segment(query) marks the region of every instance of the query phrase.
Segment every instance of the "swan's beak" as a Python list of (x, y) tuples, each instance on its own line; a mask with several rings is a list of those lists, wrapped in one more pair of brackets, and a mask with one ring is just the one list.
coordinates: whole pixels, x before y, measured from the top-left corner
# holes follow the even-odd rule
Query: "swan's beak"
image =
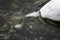
[(39, 17), (40, 15), (38, 11), (37, 12), (33, 12), (29, 14), (28, 14), (24, 17)]

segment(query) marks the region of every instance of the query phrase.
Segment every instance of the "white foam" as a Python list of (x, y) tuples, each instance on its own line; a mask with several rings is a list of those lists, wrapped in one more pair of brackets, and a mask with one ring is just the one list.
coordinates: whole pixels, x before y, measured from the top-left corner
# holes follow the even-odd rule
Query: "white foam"
[(20, 24), (19, 24), (15, 25), (16, 30), (17, 29), (19, 29), (23, 26)]

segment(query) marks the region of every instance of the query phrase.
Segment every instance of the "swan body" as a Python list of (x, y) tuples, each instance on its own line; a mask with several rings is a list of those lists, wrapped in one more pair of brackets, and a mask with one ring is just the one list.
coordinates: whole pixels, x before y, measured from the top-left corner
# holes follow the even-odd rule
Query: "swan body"
[[(39, 10), (41, 13), (42, 18), (48, 18), (56, 21), (60, 21), (60, 0), (52, 0), (50, 1)], [(33, 12), (29, 14), (26, 15), (26, 17), (30, 17), (28, 16), (32, 17), (36, 17), (40, 16), (39, 12), (37, 11), (38, 12)]]
[[(42, 7), (39, 11), (36, 12), (32, 12), (32, 13), (26, 15), (25, 17), (42, 17), (42, 18), (47, 18), (55, 21), (60, 21), (60, 0), (51, 0), (51, 1), (49, 1), (47, 4)], [(21, 28), (21, 25), (19, 24), (18, 25), (15, 25), (15, 28)], [(39, 13), (39, 12), (41, 12)], [(40, 14), (41, 13), (41, 14)]]

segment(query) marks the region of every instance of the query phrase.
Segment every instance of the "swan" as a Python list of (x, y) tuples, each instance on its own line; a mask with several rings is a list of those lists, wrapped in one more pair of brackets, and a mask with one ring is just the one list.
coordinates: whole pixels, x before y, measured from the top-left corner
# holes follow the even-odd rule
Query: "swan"
[[(24, 16), (26, 17), (24, 18), (29, 17), (39, 17), (46, 18), (56, 21), (60, 21), (60, 0), (51, 0), (43, 6), (39, 11), (35, 11)], [(18, 26), (21, 27), (21, 26), (22, 25)], [(16, 28), (18, 27), (17, 25)]]
[[(30, 13), (31, 14), (28, 14), (24, 17), (37, 17), (41, 16), (42, 18), (46, 18), (56, 21), (60, 21), (60, 0), (50, 0), (49, 2), (42, 7), (39, 11)], [(40, 13), (39, 14), (39, 12), (40, 12)]]

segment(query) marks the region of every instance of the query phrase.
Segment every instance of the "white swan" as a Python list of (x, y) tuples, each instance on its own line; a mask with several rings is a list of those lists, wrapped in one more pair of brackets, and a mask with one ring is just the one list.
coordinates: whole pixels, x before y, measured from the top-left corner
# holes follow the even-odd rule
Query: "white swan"
[[(40, 15), (40, 13), (38, 12), (41, 12), (41, 17), (44, 18), (48, 18), (52, 20), (59, 21), (60, 21), (60, 0), (52, 0), (50, 1), (39, 10), (40, 11), (30, 13), (31, 14), (28, 14), (24, 17), (39, 17)], [(21, 28), (21, 25), (19, 24), (14, 26), (16, 27), (14, 28)]]
[[(39, 10), (41, 13), (42, 18), (48, 18), (56, 21), (60, 21), (60, 0), (52, 0), (50, 1)], [(36, 17), (40, 16), (39, 12), (37, 11), (38, 12), (33, 12), (29, 14), (26, 15), (26, 17), (30, 17), (28, 16), (32, 17)]]

